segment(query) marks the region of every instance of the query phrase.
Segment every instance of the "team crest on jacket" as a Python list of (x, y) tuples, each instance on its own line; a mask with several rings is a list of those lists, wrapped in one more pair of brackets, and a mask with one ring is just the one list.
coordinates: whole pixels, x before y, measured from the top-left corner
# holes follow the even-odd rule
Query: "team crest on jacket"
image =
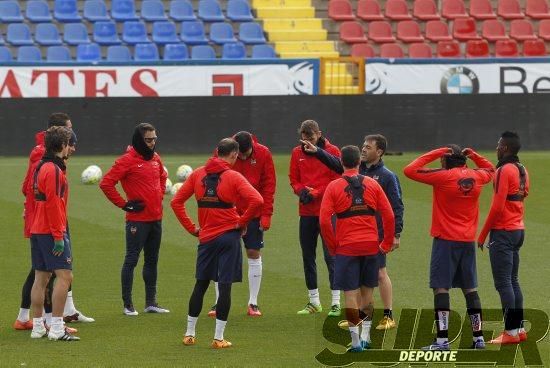
[(379, 176), (377, 175), (375, 175), (371, 178), (377, 181), (379, 180)]
[(66, 260), (67, 263), (70, 264), (72, 263), (72, 258), (71, 257), (67, 257)]
[(472, 178), (463, 178), (458, 181), (458, 185), (460, 190), (464, 195), (468, 195), (472, 190), (474, 188), (475, 180)]
[(130, 229), (131, 234), (134, 235), (137, 233), (137, 227), (135, 226), (131, 226)]

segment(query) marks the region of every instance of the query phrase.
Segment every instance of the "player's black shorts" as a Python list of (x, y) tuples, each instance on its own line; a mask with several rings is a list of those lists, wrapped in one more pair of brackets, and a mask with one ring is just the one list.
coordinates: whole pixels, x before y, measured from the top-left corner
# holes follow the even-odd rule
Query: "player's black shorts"
[(362, 286), (371, 287), (373, 288), (378, 286), (378, 274), (379, 270), (378, 263), (378, 255), (366, 256), (353, 256), (337, 255), (335, 256), (334, 271), (334, 288), (337, 290), (342, 290), (346, 291), (355, 290)]
[(50, 234), (31, 234), (31, 247), (32, 269), (40, 271), (47, 271), (51, 272), (55, 270), (63, 269), (72, 270), (72, 255), (70, 242), (66, 233), (64, 235), (64, 251), (62, 255), (58, 256), (53, 255), (53, 249), (55, 245), (53, 236)]
[(208, 242), (199, 245), (198, 249), (196, 267), (196, 280), (209, 280), (216, 281), (220, 283), (242, 282), (242, 251), (240, 241), (240, 231), (236, 230), (232, 230), (222, 234), (216, 238)]
[(474, 242), (467, 242), (451, 241), (438, 238), (434, 238), (432, 248), (430, 271), (430, 288), (442, 288), (449, 289), (454, 288), (471, 289), (477, 287), (476, 256), (475, 251), (476, 247)]
[(385, 268), (386, 266), (386, 254), (381, 251), (380, 250), (377, 256), (378, 258), (378, 264), (379, 268)]
[(246, 234), (242, 237), (244, 245), (246, 249), (260, 249), (264, 247), (263, 236), (263, 232), (260, 228), (260, 218), (256, 218), (248, 223)]

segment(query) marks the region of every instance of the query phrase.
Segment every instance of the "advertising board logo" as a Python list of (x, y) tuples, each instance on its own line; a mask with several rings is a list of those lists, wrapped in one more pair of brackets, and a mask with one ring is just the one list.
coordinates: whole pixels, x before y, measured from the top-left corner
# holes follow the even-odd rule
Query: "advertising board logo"
[(475, 94), (479, 93), (479, 80), (476, 74), (471, 70), (465, 67), (453, 67), (444, 74), (440, 84), (440, 89), (442, 94)]

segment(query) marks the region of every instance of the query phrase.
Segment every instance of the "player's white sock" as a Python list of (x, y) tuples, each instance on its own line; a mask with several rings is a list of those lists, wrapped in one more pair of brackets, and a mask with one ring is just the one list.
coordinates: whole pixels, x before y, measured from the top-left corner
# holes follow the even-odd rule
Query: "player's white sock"
[(340, 290), (331, 290), (332, 300), (331, 305), (340, 305)]
[(249, 304), (257, 305), (258, 304), (257, 300), (260, 288), (262, 275), (262, 260), (260, 256), (258, 259), (248, 259), (248, 267), (249, 291), (250, 295), (249, 300)]
[(17, 320), (22, 321), (20, 322), (25, 322), (29, 321), (30, 316), (29, 318), (30, 311), (29, 309), (21, 308), (20, 307), (18, 318), (17, 316)]
[(526, 331), (524, 327), (522, 327), (518, 329), (518, 333), (525, 333)]
[(227, 321), (223, 321), (218, 319), (216, 319), (215, 334), (214, 339), (219, 340), (223, 340), (224, 338), (223, 336), (225, 327), (227, 323)]
[(214, 305), (215, 303), (216, 305), (219, 297), (219, 291), (218, 282), (213, 283), (215, 284), (215, 297), (216, 297)]
[(62, 332), (63, 332), (64, 328), (63, 317), (51, 317), (51, 321), (50, 330), (55, 333), (58, 334)]
[(192, 317), (188, 315), (187, 318), (187, 329), (185, 335), (186, 336), (195, 336), (195, 328), (198, 318), (199, 317)]
[(322, 304), (320, 302), (319, 290), (317, 289), (310, 289), (312, 290), (308, 290), (310, 303), (315, 304), (313, 305), (318, 305)]
[(51, 326), (53, 322), (52, 321), (52, 313), (45, 313), (44, 316), (45, 321), (46, 325)]
[(73, 300), (72, 291), (68, 291), (65, 305), (63, 315), (66, 316), (75, 315), (73, 314), (77, 313)]
[(370, 343), (371, 342), (370, 333), (372, 322), (373, 321), (363, 321), (361, 331), (361, 340), (366, 341)]
[(33, 328), (34, 330), (36, 325), (36, 329), (40, 328), (37, 326), (43, 325), (44, 320), (43, 317), (39, 317), (37, 318), (33, 318)]
[(516, 328), (517, 329), (506, 330), (506, 333), (511, 336), (517, 336), (518, 334), (518, 329)]
[(360, 345), (359, 326), (353, 326), (353, 328), (350, 324), (349, 329), (352, 341), (352, 347), (356, 347), (360, 346)]

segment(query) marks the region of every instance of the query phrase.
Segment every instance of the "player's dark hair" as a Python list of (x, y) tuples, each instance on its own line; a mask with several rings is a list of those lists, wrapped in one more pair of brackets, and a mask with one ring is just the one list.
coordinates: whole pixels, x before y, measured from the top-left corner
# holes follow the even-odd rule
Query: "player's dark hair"
[(53, 113), (49, 116), (48, 123), (48, 128), (55, 126), (67, 127), (67, 123), (70, 119), (69, 115), (65, 113), (59, 112), (55, 112), (57, 113)]
[(69, 128), (57, 126), (54, 126), (47, 129), (45, 135), (45, 148), (47, 153), (54, 155), (62, 151), (64, 146), (69, 144), (69, 141), (71, 137), (71, 132)]
[(357, 146), (352, 145), (348, 145), (341, 149), (341, 160), (344, 167), (348, 169), (351, 169), (359, 166), (360, 162), (361, 155), (360, 150)]
[(251, 149), (253, 143), (252, 134), (246, 131), (241, 131), (237, 133), (236, 133), (234, 137), (235, 141), (237, 142), (239, 146), (239, 150), (241, 153), (245, 153), (249, 150)]
[(371, 134), (373, 135), (369, 135), (365, 136), (364, 141), (374, 141), (376, 144), (376, 148), (382, 150), (382, 157), (385, 153), (387, 148), (387, 141), (386, 137), (380, 134)]
[(466, 156), (464, 156), (462, 152), (462, 148), (458, 145), (454, 144), (448, 144), (446, 147), (450, 148), (452, 150), (452, 154), (451, 154), (444, 156), (445, 158), (445, 165), (446, 169), (451, 169), (457, 167), (461, 167), (465, 165), (466, 163)]
[(314, 134), (319, 132), (320, 130), (319, 126), (317, 122), (313, 120), (306, 120), (302, 122), (300, 127), (298, 131), (299, 134), (303, 134), (307, 137), (312, 137)]
[(223, 138), (218, 144), (217, 148), (218, 156), (221, 157), (226, 157), (230, 155), (231, 153), (236, 152), (239, 150), (239, 145), (235, 139), (231, 138)]
[(143, 137), (146, 132), (152, 131), (156, 131), (156, 129), (152, 124), (148, 123), (141, 123), (136, 126), (136, 130), (139, 130), (140, 133), (142, 137)]
[(506, 131), (501, 134), (501, 138), (503, 143), (507, 148), (507, 150), (510, 154), (515, 155), (519, 153), (521, 146), (519, 135), (516, 132)]

